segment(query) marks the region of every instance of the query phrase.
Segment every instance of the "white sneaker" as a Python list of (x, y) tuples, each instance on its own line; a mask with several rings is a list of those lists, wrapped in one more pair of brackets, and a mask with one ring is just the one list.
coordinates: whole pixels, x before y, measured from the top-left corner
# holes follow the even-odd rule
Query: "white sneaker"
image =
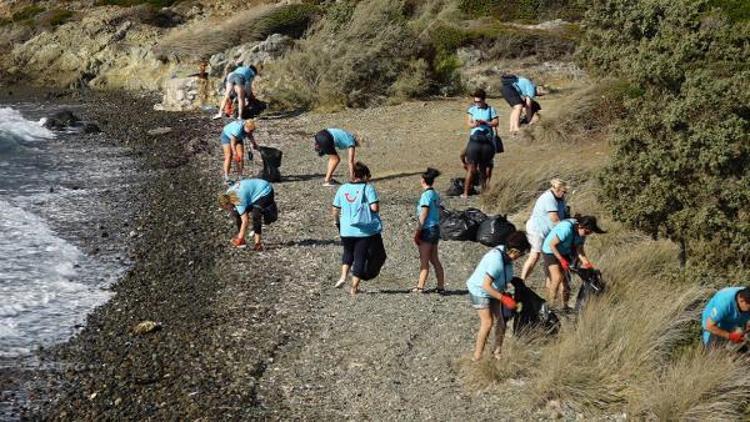
[(331, 187), (335, 186), (339, 184), (339, 182), (334, 179), (330, 179), (332, 180), (323, 183), (323, 186), (326, 187)]
[(221, 119), (223, 116), (223, 114), (221, 113), (219, 113), (213, 116), (212, 117), (213, 120)]
[(344, 278), (342, 278), (338, 280), (335, 285), (335, 288), (341, 288), (346, 283), (346, 279)]

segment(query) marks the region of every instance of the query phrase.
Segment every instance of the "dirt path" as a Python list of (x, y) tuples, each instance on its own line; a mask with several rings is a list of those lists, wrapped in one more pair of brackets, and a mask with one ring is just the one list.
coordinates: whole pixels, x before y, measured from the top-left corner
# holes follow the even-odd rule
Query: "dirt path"
[[(237, 257), (251, 266), (274, 262), (284, 268), (282, 280), (266, 288), (279, 290), (276, 312), (295, 314), (281, 330), (286, 340), (268, 359), (256, 383), (258, 402), (272, 414), (315, 419), (328, 418), (471, 420), (494, 419), (513, 401), (499, 395), (478, 393), (464, 386), (459, 372), (472, 348), (477, 321), (466, 294), (465, 281), (487, 248), (471, 242), (441, 242), (441, 258), (446, 269), (449, 296), (433, 294), (417, 295), (409, 293), (418, 273), (418, 254), (410, 239), (415, 225), (415, 204), (420, 193), (419, 175), (428, 165), (440, 168), (444, 175), (438, 179), (437, 188), (443, 192), (451, 177), (463, 175), (456, 157), (466, 138), (463, 121), (466, 103), (457, 99), (427, 103), (411, 103), (387, 108), (345, 112), (332, 115), (308, 115), (291, 119), (261, 121), (260, 142), (270, 141), (285, 150), (283, 173), (292, 180), (275, 185), (282, 215), (278, 223), (268, 230), (268, 242), (281, 246), (261, 255), (243, 253)], [(380, 277), (364, 285), (366, 293), (352, 299), (346, 291), (332, 288), (339, 271), (340, 247), (329, 215), (334, 189), (321, 187), (324, 160), (311, 152), (311, 133), (331, 125), (358, 130), (367, 142), (358, 151), (358, 158), (370, 165), (381, 200), (384, 240), (389, 257)], [(479, 206), (477, 197), (468, 201), (444, 197), (447, 207)], [(501, 130), (507, 124), (505, 104), (497, 104), (503, 115)], [(512, 156), (506, 155), (498, 159), (498, 167)], [(235, 291), (225, 296), (236, 300)], [(435, 286), (432, 277), (427, 286)]]

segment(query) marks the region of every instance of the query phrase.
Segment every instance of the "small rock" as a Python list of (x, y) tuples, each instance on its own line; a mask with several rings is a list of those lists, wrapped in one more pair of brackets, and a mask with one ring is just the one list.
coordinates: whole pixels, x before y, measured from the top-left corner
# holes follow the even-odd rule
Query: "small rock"
[(143, 321), (138, 324), (132, 328), (133, 334), (141, 335), (160, 330), (162, 327), (160, 323), (152, 321)]
[(82, 132), (85, 134), (99, 133), (102, 131), (101, 130), (97, 124), (93, 123), (85, 123), (82, 128)]
[(152, 129), (147, 132), (149, 136), (159, 136), (171, 133), (172, 132), (172, 128), (168, 127), (157, 127), (159, 128)]

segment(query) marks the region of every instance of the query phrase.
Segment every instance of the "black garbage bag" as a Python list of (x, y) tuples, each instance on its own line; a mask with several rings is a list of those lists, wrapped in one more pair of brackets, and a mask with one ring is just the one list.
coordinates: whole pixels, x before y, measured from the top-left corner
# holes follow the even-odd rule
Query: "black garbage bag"
[(571, 270), (574, 272), (582, 279), (582, 284), (579, 290), (576, 298), (575, 309), (576, 312), (580, 312), (591, 298), (591, 297), (600, 295), (604, 293), (606, 287), (600, 271), (596, 269), (588, 269), (578, 268)]
[[(462, 178), (452, 178), (449, 186), (444, 193), (448, 196), (461, 196), (464, 192), (465, 180)], [(474, 187), (469, 188), (469, 195), (474, 195), (478, 194), (478, 190)]]
[(466, 217), (466, 218), (470, 220), (478, 225), (480, 225), (489, 218), (488, 216), (478, 209), (474, 208), (467, 208), (463, 213)]
[(513, 331), (514, 335), (521, 335), (530, 330), (539, 330), (548, 335), (554, 335), (558, 333), (560, 328), (560, 321), (556, 314), (548, 308), (546, 301), (539, 296), (531, 289), (518, 277), (514, 277), (510, 282), (514, 287), (514, 300), (518, 303), (522, 303), (521, 312), (515, 313), (513, 320)]
[(360, 278), (364, 280), (371, 280), (375, 278), (379, 275), (380, 271), (386, 260), (387, 256), (382, 239), (381, 235), (376, 235), (371, 241), (368, 249), (364, 272)]
[[(264, 102), (257, 99), (252, 99), (246, 107), (244, 107), (242, 116), (239, 116), (243, 119), (249, 119), (254, 118), (261, 114), (267, 107), (267, 103)], [(231, 110), (232, 117), (236, 118), (239, 113), (238, 102), (236, 95), (233, 99), (233, 106)]]
[(263, 168), (257, 177), (259, 177), (270, 182), (279, 182), (281, 179), (281, 175), (279, 169), (283, 155), (282, 151), (275, 148), (262, 146), (259, 149), (263, 164)]
[(469, 241), (475, 240), (476, 234), (479, 224), (475, 221), (471, 219), (463, 212), (455, 212), (442, 209), (441, 212), (440, 227), (441, 239), (444, 240)]
[(510, 234), (516, 231), (515, 226), (511, 223), (502, 215), (488, 217), (478, 228), (476, 240), (483, 245), (491, 247), (502, 245)]

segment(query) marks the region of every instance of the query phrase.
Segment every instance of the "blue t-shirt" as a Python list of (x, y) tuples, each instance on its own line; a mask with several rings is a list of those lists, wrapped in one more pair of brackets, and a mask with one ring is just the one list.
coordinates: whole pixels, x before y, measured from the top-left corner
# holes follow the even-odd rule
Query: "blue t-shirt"
[(440, 196), (433, 188), (427, 188), (421, 195), (417, 208), (417, 220), (422, 212), (422, 207), (428, 207), (429, 209), (427, 217), (422, 226), (424, 228), (430, 228), (439, 225), (440, 215), (439, 216)]
[(584, 244), (586, 238), (579, 236), (575, 228), (576, 220), (572, 219), (567, 219), (560, 222), (549, 232), (545, 238), (542, 249), (542, 252), (548, 254), (554, 254), (550, 246), (551, 242), (554, 237), (557, 237), (560, 241), (557, 245), (557, 249), (563, 256), (570, 257), (572, 256), (574, 246), (580, 246)]
[(245, 80), (245, 83), (248, 84), (252, 82), (252, 81), (256, 75), (255, 73), (250, 67), (246, 66), (240, 66), (233, 71), (233, 73), (241, 75)]
[[(484, 108), (481, 108), (475, 105), (468, 108), (467, 113), (475, 120), (482, 120), (488, 122), (498, 117), (496, 110), (492, 107), (488, 105)], [(494, 134), (494, 130), (491, 126), (487, 125), (480, 125), (480, 126), (473, 128), (470, 133), (472, 135), (476, 133), (478, 129), (484, 130), (485, 134), (490, 135)]]
[(233, 191), (237, 193), (240, 203), (234, 207), (240, 215), (244, 214), (256, 202), (263, 197), (270, 194), (273, 190), (272, 185), (266, 180), (255, 178), (241, 180), (230, 187), (227, 191), (228, 193)]
[(708, 303), (702, 314), (702, 327), (703, 329), (702, 340), (707, 345), (711, 337), (711, 333), (706, 331), (707, 321), (709, 318), (720, 328), (731, 332), (738, 328), (744, 330), (747, 323), (750, 319), (750, 312), (746, 313), (741, 312), (736, 301), (736, 294), (745, 287), (729, 287), (722, 289), (713, 296)]
[(536, 87), (533, 82), (526, 78), (518, 77), (518, 81), (513, 84), (514, 88), (518, 91), (520, 95), (524, 97), (535, 98), (536, 94)]
[(356, 146), (356, 141), (354, 136), (350, 133), (342, 129), (334, 128), (329, 128), (325, 130), (327, 130), (331, 135), (333, 137), (335, 148), (341, 150), (351, 148)]
[(481, 297), (492, 297), (483, 289), (485, 275), (489, 275), (493, 279), (492, 286), (497, 290), (501, 292), (505, 290), (507, 285), (511, 280), (513, 276), (513, 268), (512, 261), (507, 257), (504, 246), (499, 246), (492, 249), (484, 255), (480, 262), (466, 283), (470, 294)]
[(341, 237), (368, 237), (382, 232), (382, 224), (378, 213), (373, 213), (374, 218), (372, 224), (368, 227), (355, 227), (351, 225), (351, 217), (359, 204), (362, 200), (362, 193), (368, 205), (379, 202), (378, 196), (372, 184), (358, 183), (346, 183), (340, 187), (337, 191), (333, 201), (333, 206), (340, 209), (340, 233)]
[(244, 122), (242, 121), (235, 120), (226, 125), (223, 129), (222, 134), (228, 138), (234, 136), (238, 141), (242, 141), (247, 135), (244, 129)]
[(560, 221), (565, 220), (566, 204), (564, 199), (557, 199), (551, 190), (546, 190), (536, 201), (530, 219), (530, 223), (528, 226), (528, 231), (541, 236), (546, 236), (552, 229), (555, 225), (549, 217), (549, 212), (556, 212)]

